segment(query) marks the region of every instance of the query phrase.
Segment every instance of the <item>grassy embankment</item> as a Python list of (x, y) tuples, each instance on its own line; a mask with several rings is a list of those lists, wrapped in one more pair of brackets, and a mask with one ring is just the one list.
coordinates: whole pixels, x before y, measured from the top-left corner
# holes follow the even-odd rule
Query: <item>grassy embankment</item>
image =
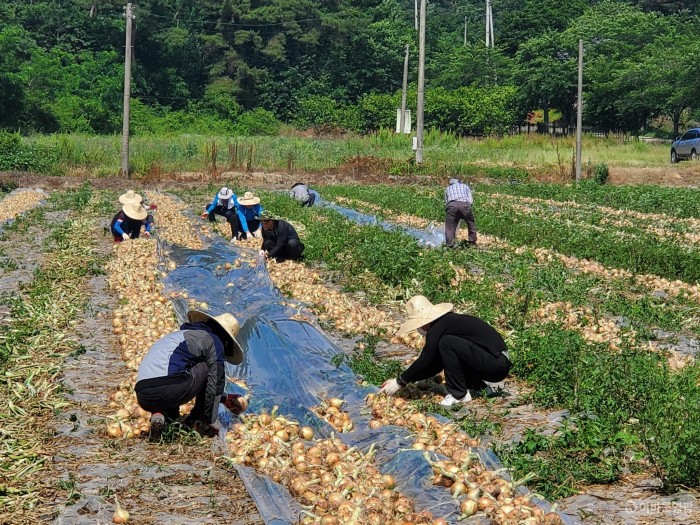
[[(466, 176), (475, 175), (509, 179), (523, 179), (529, 172), (570, 173), (574, 146), (573, 138), (557, 138), (535, 135), (508, 136), (503, 138), (458, 138), (445, 133), (428, 132), (425, 139), (425, 164), (419, 169), (412, 163), (411, 138), (386, 131), (366, 136), (349, 136), (341, 138), (305, 138), (294, 136), (254, 137), (204, 136), (200, 135), (136, 136), (131, 141), (131, 170), (137, 178), (152, 173), (198, 171), (257, 170), (313, 172), (336, 168), (363, 157), (373, 157), (388, 174), (417, 173)], [(119, 172), (121, 138), (117, 136), (45, 135), (24, 139), (23, 144), (44, 157), (37, 170), (52, 173), (80, 173), (93, 176), (115, 175)], [(649, 167), (668, 165), (668, 146), (634, 141), (626, 142), (613, 138), (585, 137), (583, 161), (587, 170), (593, 172), (597, 164), (619, 167)]]

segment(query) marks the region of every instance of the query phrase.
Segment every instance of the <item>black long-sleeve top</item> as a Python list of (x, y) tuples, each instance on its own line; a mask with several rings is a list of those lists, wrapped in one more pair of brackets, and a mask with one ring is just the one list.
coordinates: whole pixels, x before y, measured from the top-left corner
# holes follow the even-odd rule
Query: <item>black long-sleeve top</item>
[(507, 347), (502, 337), (494, 328), (484, 321), (476, 317), (464, 314), (447, 313), (432, 324), (426, 335), (426, 342), (417, 360), (405, 371), (399, 377), (400, 382), (409, 383), (425, 379), (433, 375), (435, 359), (439, 359), (439, 343), (441, 338), (448, 335), (460, 337), (483, 348), (497, 358)]
[(294, 239), (300, 241), (298, 234), (292, 225), (285, 221), (281, 220), (273, 221), (273, 228), (269, 230), (262, 229), (263, 247), (266, 241), (273, 241), (275, 245), (268, 253), (269, 257), (272, 258), (276, 257), (286, 244), (290, 240)]

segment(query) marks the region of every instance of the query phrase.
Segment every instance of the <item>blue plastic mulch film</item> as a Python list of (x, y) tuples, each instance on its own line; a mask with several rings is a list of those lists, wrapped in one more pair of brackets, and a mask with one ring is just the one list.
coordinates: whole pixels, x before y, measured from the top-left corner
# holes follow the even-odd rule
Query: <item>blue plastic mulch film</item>
[(320, 197), (319, 204), (333, 210), (354, 222), (365, 225), (378, 225), (388, 231), (403, 231), (415, 238), (419, 244), (430, 247), (438, 247), (444, 244), (445, 240), (444, 230), (444, 226), (438, 225), (431, 223), (424, 229), (415, 228), (377, 219), (375, 216), (361, 213), (355, 210), (337, 205)]
[[(374, 386), (361, 386), (353, 372), (346, 365), (333, 365), (333, 358), (342, 352), (319, 327), (294, 317), (304, 306), (287, 298), (273, 285), (266, 268), (256, 251), (232, 245), (221, 238), (203, 238), (205, 248), (200, 250), (159, 242), (162, 266), (175, 261), (176, 267), (163, 278), (164, 293), (187, 291), (188, 298), (206, 303), (207, 312), (212, 315), (228, 312), (236, 316), (242, 326), (238, 338), (246, 354), (240, 366), (227, 365), (227, 376), (238, 382), (227, 382), (227, 392), (248, 393), (237, 383), (245, 384), (251, 394), (249, 410), (255, 413), (278, 406), (278, 413), (315, 429), (316, 438), (330, 437), (333, 428), (311, 411), (323, 398), (342, 397), (354, 424), (354, 430), (336, 435), (342, 442), (366, 452), (372, 447), (376, 453), (374, 461), (381, 471), (396, 476), (398, 489), (413, 500), (417, 511), (428, 510), (436, 516), (444, 516), (454, 524), (459, 513), (457, 502), (446, 489), (431, 484), (432, 470), (420, 451), (409, 450), (414, 437), (406, 428), (391, 426), (369, 429), (364, 398), (368, 393), (378, 391)], [(279, 525), (296, 523), (301, 516), (301, 508), (283, 487), (246, 467), (236, 466), (265, 523)], [(479, 454), (487, 468), (500, 468), (500, 462), (485, 448)], [(173, 302), (180, 320), (185, 321), (188, 306), (187, 299), (177, 298)], [(483, 516), (466, 519), (464, 523), (474, 524), (483, 522)]]

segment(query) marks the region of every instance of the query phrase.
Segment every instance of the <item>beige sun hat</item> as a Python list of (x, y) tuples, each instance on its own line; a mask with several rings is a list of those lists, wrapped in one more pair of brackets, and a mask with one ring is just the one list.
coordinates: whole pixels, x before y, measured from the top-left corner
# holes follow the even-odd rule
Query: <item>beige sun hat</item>
[(119, 202), (123, 204), (140, 203), (142, 200), (142, 196), (136, 193), (132, 190), (128, 190), (126, 193), (122, 194), (119, 198)]
[(255, 205), (260, 203), (260, 198), (254, 196), (253, 192), (248, 191), (244, 193), (243, 197), (238, 199), (239, 204), (245, 206), (250, 206)]
[(218, 327), (221, 330), (215, 330), (226, 336), (226, 340), (222, 339), (224, 343), (226, 357), (226, 361), (234, 365), (239, 365), (243, 360), (243, 351), (236, 337), (241, 329), (238, 320), (231, 313), (224, 313), (217, 316), (211, 316), (203, 312), (196, 310), (190, 310), (188, 313), (188, 320), (193, 323), (200, 322), (212, 322), (215, 329)]
[(425, 296), (417, 295), (408, 300), (406, 304), (407, 318), (396, 333), (397, 336), (402, 336), (427, 324), (439, 318), (449, 312), (453, 309), (453, 303), (446, 303), (432, 304)]
[(144, 220), (148, 215), (148, 213), (139, 202), (133, 202), (125, 205), (121, 208), (128, 218), (136, 220)]

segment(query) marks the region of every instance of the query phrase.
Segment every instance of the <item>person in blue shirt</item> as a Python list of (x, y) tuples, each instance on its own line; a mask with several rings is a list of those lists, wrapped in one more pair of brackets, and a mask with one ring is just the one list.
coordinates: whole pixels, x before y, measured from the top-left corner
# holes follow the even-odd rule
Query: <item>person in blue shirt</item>
[(110, 225), (110, 229), (116, 243), (124, 240), (135, 239), (139, 237), (141, 232), (142, 226), (145, 226), (144, 237), (150, 237), (151, 223), (147, 219), (149, 214), (140, 202), (132, 202), (128, 204), (124, 204), (123, 208), (113, 218)]
[(254, 196), (253, 192), (248, 191), (238, 200), (239, 210), (244, 216), (245, 220), (241, 222), (241, 228), (237, 232), (237, 238), (241, 238), (245, 236), (247, 239), (251, 236), (258, 238), (262, 236), (260, 220), (257, 220), (264, 208), (260, 205), (260, 198)]
[(229, 188), (223, 187), (214, 198), (212, 202), (201, 215), (203, 219), (208, 218), (210, 222), (216, 222), (216, 214), (225, 217), (231, 228), (231, 241), (234, 242), (237, 237), (237, 231), (242, 230), (242, 224), (246, 218), (240, 210), (239, 204), (235, 193)]
[(245, 410), (247, 403), (241, 403), (240, 395), (224, 394), (226, 381), (225, 362), (239, 366), (244, 360), (243, 350), (236, 338), (239, 331), (239, 323), (233, 315), (226, 313), (213, 317), (201, 311), (189, 310), (188, 322), (181, 325), (179, 330), (164, 336), (153, 344), (140, 363), (136, 380), (135, 389), (138, 404), (142, 409), (152, 413), (149, 434), (150, 441), (159, 441), (167, 422), (175, 422), (180, 416), (179, 407), (195, 398), (195, 405), (184, 423), (209, 436), (220, 430), (230, 416), (227, 411), (237, 414)]

